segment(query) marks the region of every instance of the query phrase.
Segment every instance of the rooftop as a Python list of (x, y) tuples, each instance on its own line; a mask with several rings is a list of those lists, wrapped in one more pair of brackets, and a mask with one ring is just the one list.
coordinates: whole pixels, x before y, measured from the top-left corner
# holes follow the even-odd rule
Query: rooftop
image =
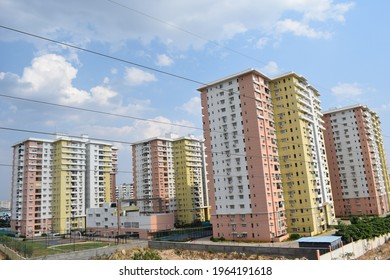
[(312, 237), (303, 237), (295, 241), (300, 242), (306, 242), (317, 243), (315, 242), (322, 243), (333, 243), (333, 242), (341, 240), (342, 237), (340, 236), (316, 236)]

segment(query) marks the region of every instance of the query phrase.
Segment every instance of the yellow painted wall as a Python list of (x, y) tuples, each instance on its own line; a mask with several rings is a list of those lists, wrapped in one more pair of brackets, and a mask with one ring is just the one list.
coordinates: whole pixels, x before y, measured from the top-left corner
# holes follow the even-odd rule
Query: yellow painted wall
[(275, 116), (276, 131), (279, 150), (280, 165), (281, 169), (288, 229), (288, 233), (298, 233), (304, 235), (315, 235), (319, 233), (316, 226), (317, 220), (326, 215), (326, 211), (321, 212), (315, 205), (316, 197), (314, 191), (313, 179), (317, 178), (311, 173), (311, 163), (313, 160), (309, 153), (311, 152), (309, 139), (305, 138), (307, 122), (301, 118), (302, 114), (298, 108), (305, 108), (305, 103), (302, 103), (302, 97), (298, 95), (298, 91), (303, 90), (297, 87), (297, 79), (292, 73), (292, 75), (273, 80), (270, 84)]

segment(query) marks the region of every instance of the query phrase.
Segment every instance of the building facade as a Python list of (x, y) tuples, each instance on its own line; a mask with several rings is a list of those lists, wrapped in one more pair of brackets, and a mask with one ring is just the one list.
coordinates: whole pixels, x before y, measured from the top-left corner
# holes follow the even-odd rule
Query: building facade
[(11, 227), (21, 235), (28, 237), (36, 236), (45, 233), (57, 233), (66, 234), (73, 230), (85, 231), (85, 211), (88, 206), (102, 206), (104, 202), (111, 201), (110, 192), (111, 179), (113, 174), (112, 167), (111, 144), (92, 141), (86, 135), (79, 138), (65, 136), (61, 135), (54, 140), (30, 138), (13, 146), (12, 197), (11, 206), (12, 210), (11, 221)]
[(118, 148), (113, 146), (112, 147), (112, 154), (111, 158), (112, 162), (112, 167), (110, 177), (111, 186), (110, 187), (111, 195), (110, 193), (111, 200), (112, 202), (116, 198), (117, 188), (116, 174), (118, 173)]
[(133, 199), (135, 198), (133, 184), (127, 183), (123, 183), (116, 186), (116, 192), (115, 196), (116, 200), (114, 201), (118, 201), (118, 199)]
[(11, 185), (12, 183), (11, 196), (11, 228), (24, 236), (30, 236), (39, 235), (40, 233), (50, 231), (52, 222), (52, 194), (53, 190), (52, 173), (52, 141), (43, 139), (31, 138), (13, 146), (13, 163)]
[(177, 224), (190, 224), (195, 222), (208, 220), (208, 208), (206, 194), (206, 185), (204, 179), (204, 153), (203, 142), (193, 136), (179, 137), (175, 135), (168, 135), (165, 137), (157, 137), (141, 141), (134, 144), (132, 148), (133, 152), (133, 178), (134, 194), (136, 203), (140, 208), (140, 213), (175, 213), (175, 220)]
[(205, 174), (204, 165), (204, 147), (203, 142), (196, 138), (191, 136), (185, 136), (173, 140), (174, 158), (175, 182), (176, 204), (176, 222), (179, 224), (191, 224), (197, 221), (209, 221), (209, 210), (204, 178)]
[(170, 138), (157, 137), (139, 142), (132, 145), (133, 165), (133, 177), (134, 195), (137, 200), (137, 205), (140, 209), (140, 213), (162, 213), (175, 212), (176, 208), (175, 201), (175, 178), (173, 162), (173, 145)]
[(170, 230), (174, 228), (174, 213), (144, 214), (140, 214), (138, 207), (122, 205), (119, 211), (118, 211), (116, 203), (105, 203), (103, 207), (87, 209), (86, 228), (87, 234), (92, 234), (98, 236), (110, 237), (121, 236), (128, 236), (143, 239), (151, 239), (157, 232)]
[(333, 196), (335, 200), (336, 216), (343, 217), (368, 215), (383, 216), (389, 212), (389, 196), (390, 184), (387, 165), (379, 119), (378, 115), (367, 107), (362, 105), (357, 105), (330, 110), (324, 113), (324, 119), (326, 126), (325, 140), (331, 177)]
[(289, 233), (296, 233), (306, 236), (311, 236), (319, 234), (327, 230), (329, 225), (337, 225), (334, 207), (323, 132), (324, 124), (322, 117), (318, 91), (308, 83), (303, 76), (291, 72), (272, 79), (270, 87), (272, 94), (281, 171), (283, 180), (286, 213)]
[(211, 222), (213, 226), (213, 237), (231, 240), (262, 241), (279, 241), (288, 238), (285, 208), (277, 143), (273, 107), (270, 90), (270, 79), (261, 73), (253, 69), (248, 70), (213, 82), (198, 89), (201, 93), (201, 100), (206, 151), (206, 163), (210, 205)]
[(60, 137), (53, 142), (53, 184), (52, 193), (53, 197), (52, 202), (52, 231), (60, 233), (66, 233), (73, 229), (78, 229), (80, 230), (85, 228), (86, 191), (86, 172), (87, 168), (86, 163), (86, 145), (87, 139), (75, 139), (67, 137)]

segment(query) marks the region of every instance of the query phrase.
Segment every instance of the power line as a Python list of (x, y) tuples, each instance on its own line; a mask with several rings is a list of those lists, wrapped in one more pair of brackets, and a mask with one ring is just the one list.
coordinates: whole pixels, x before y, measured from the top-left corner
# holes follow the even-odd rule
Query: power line
[[(85, 172), (96, 172), (113, 173), (118, 174), (116, 173), (134, 174), (134, 172), (132, 171), (116, 170), (117, 171), (108, 170), (104, 171), (102, 170), (88, 169), (90, 170), (85, 170)], [(361, 175), (357, 176), (351, 175), (350, 176), (340, 177), (340, 181), (342, 181), (346, 179), (356, 179), (367, 178), (367, 175)], [(311, 176), (294, 176), (293, 180), (303, 180), (307, 179), (308, 181), (317, 180), (309, 177)], [(222, 174), (213, 174), (213, 177), (218, 178), (227, 178), (232, 177), (232, 175)], [(16, 164), (14, 164), (0, 163), (0, 167), (20, 167), (20, 165)], [(177, 178), (184, 175), (188, 175), (188, 172), (180, 171), (182, 172), (178, 172), (174, 171), (174, 177)], [(261, 175), (254, 175), (250, 177), (253, 178), (269, 178), (269, 176)], [(58, 171), (69, 171), (69, 169), (55, 169)], [(36, 172), (36, 171), (40, 172), (44, 170), (41, 169), (37, 170), (38, 169), (30, 171), (32, 172)], [(235, 175), (237, 177), (244, 177), (242, 173)], [(286, 175), (281, 174), (282, 177), (286, 177)], [(285, 190), (285, 195), (287, 195), (288, 189), (286, 192)], [(54, 169), (49, 170), (53, 172)], [(331, 177), (329, 177), (329, 182), (331, 179)], [(198, 176), (202, 178), (202, 175)]]
[[(47, 135), (54, 136), (58, 136), (59, 134), (55, 132), (51, 132), (32, 130), (22, 129), (7, 127), (0, 127), (0, 130), (5, 130), (19, 132), (25, 132), (29, 133)], [(88, 137), (88, 139), (93, 140), (107, 142), (125, 144), (130, 145), (134, 145), (140, 142), (123, 141), (114, 139), (101, 138), (93, 137)], [(319, 162), (316, 160), (307, 160), (291, 159), (289, 158), (285, 160), (278, 156), (278, 161), (275, 161), (282, 166), (282, 160), (286, 163), (290, 162), (314, 164)], [(266, 158), (262, 155), (257, 155), (245, 153), (238, 153), (230, 152), (230, 156), (241, 157), (249, 157), (262, 159), (267, 159), (272, 163), (268, 156)], [(223, 155), (227, 153), (225, 151), (215, 152), (206, 149), (204, 152), (205, 154), (214, 155)], [(60, 134), (62, 136), (78, 139), (80, 139), (80, 136), (78, 136), (67, 134), (64, 135)], [(282, 144), (287, 144), (285, 143), (304, 145), (303, 143), (297, 142), (289, 142), (287, 141)], [(356, 166), (356, 164), (344, 164), (344, 166)], [(176, 148), (177, 151), (185, 151), (185, 149)], [(257, 139), (260, 137), (254, 137)]]
[[(279, 158), (279, 156), (277, 162), (267, 157), (265, 159), (263, 155), (252, 155), (236, 153), (230, 153), (231, 156), (240, 157), (248, 157), (263, 159), (271, 163), (276, 163), (276, 165), (279, 165), (284, 168), (283, 165), (283, 161), (286, 165), (288, 163), (292, 163), (317, 164), (321, 164), (316, 161), (309, 161), (305, 160), (293, 159), (287, 158), (289, 159)], [(0, 127), (0, 129), (18, 132), (25, 132), (37, 134), (42, 134), (46, 135), (57, 136), (57, 133), (47, 132), (32, 130), (20, 129), (4, 127)], [(127, 144), (130, 145), (134, 145), (134, 143), (132, 142), (116, 140), (101, 138), (89, 137), (88, 139), (107, 142)], [(205, 155), (209, 154), (213, 155), (224, 154), (226, 153), (222, 151), (220, 152), (215, 152), (204, 150)], [(64, 135), (64, 136), (79, 139), (81, 138), (79, 136), (69, 135)], [(294, 179), (306, 179), (304, 178), (311, 179), (308, 177), (294, 176)], [(359, 164), (343, 164), (343, 166), (348, 166), (355, 167)], [(228, 175), (222, 175), (214, 174), (213, 176), (220, 177), (218, 176), (231, 177)], [(185, 149), (176, 148), (176, 151), (185, 151)], [(360, 178), (360, 176), (354, 176), (350, 178)], [(254, 176), (259, 177), (263, 178), (268, 176)], [(364, 168), (364, 161), (362, 164)], [(171, 158), (174, 158), (173, 154)], [(133, 173), (132, 171), (127, 173)], [(225, 167), (228, 168), (230, 167)], [(342, 177), (345, 178), (347, 177)]]
[(122, 8), (124, 8), (138, 14), (168, 26), (176, 29), (180, 31), (202, 40), (209, 43), (227, 50), (231, 52), (254, 61), (260, 62), (260, 63), (265, 65), (266, 63), (246, 54), (238, 51), (234, 49), (227, 47), (224, 45), (213, 40), (207, 38), (187, 29), (185, 29), (179, 26), (166, 21), (136, 9), (112, 0), (106, 0), (109, 2)]
[[(206, 86), (211, 84), (206, 83), (190, 78), (164, 71), (151, 67), (120, 58), (119, 58), (99, 52), (80, 47), (42, 36), (23, 31), (2, 25), (0, 25), (1, 28), (5, 29), (22, 34), (37, 38), (48, 41), (58, 44), (63, 45), (67, 47), (72, 48), (103, 57), (122, 62), (133, 65), (163, 74), (194, 83), (199, 85)], [(70, 108), (80, 110), (88, 111), (96, 113), (102, 113), (101, 111), (88, 109), (81, 109), (77, 107), (65, 105), (56, 104), (42, 101), (34, 101), (34, 102), (53, 105), (54, 106), (58, 106)], [(241, 96), (238, 91), (234, 91), (233, 94), (237, 95), (241, 98), (245, 98), (253, 100), (257, 100), (255, 97), (247, 96)], [(195, 127), (176, 124), (170, 124), (170, 125), (202, 130), (202, 128)], [(226, 92), (231, 92), (227, 89), (222, 88), (219, 90)], [(137, 118), (140, 120), (149, 121), (155, 121), (149, 119)], [(106, 113), (115, 116), (124, 116), (119, 114)], [(285, 110), (294, 112), (295, 110), (287, 108), (284, 108)], [(12, 98), (8, 95), (1, 94), (0, 96)], [(138, 119), (135, 117), (125, 116), (128, 118)], [(167, 124), (165, 122), (156, 121), (154, 122)], [(20, 98), (18, 99), (27, 101), (27, 99)], [(384, 137), (390, 137), (390, 136), (381, 135)]]
[[(203, 85), (209, 85), (204, 83), (188, 78), (150, 67), (146, 66), (126, 60), (118, 58), (108, 55), (94, 51), (72, 45), (48, 38), (23, 31), (18, 30), (0, 25), (0, 27), (16, 32), (34, 37), (80, 50), (108, 58), (131, 64), (148, 69), (154, 71), (192, 82)], [(32, 102), (40, 103), (48, 105), (56, 106), (78, 110), (86, 111), (103, 114), (106, 114), (114, 116), (130, 118), (136, 119), (144, 121), (150, 121), (156, 122), (162, 124), (168, 124), (172, 126), (179, 126), (194, 129), (204, 130), (201, 128), (176, 124), (172, 124), (164, 122), (141, 118), (105, 112), (66, 105), (57, 104), (48, 102), (40, 101), (29, 99), (17, 97), (11, 97), (11, 96), (2, 94), (0, 96), (22, 100)], [(32, 131), (27, 130), (23, 130), (13, 129), (15, 130), (49, 135), (53, 135), (53, 133)], [(248, 96), (242, 96), (237, 92), (233, 92), (234, 94), (239, 95), (240, 98), (255, 99), (254, 97)], [(112, 142), (128, 144), (132, 145), (132, 143), (125, 141), (119, 141), (107, 140)], [(209, 133), (225, 133), (227, 132), (211, 131)], [(296, 112), (293, 109), (285, 108), (286, 110)], [(292, 142), (290, 143), (301, 144), (300, 142)], [(12, 130), (12, 128), (1, 128), (4, 129)], [(229, 91), (224, 89), (220, 89), (224, 91)], [(96, 138), (94, 140), (102, 140)], [(258, 139), (260, 137), (254, 137)], [(388, 137), (383, 135), (381, 136)]]
[(203, 130), (202, 128), (191, 126), (179, 124), (175, 124), (151, 119), (143, 118), (132, 116), (120, 114), (109, 112), (92, 109), (78, 107), (74, 106), (66, 105), (55, 103), (50, 102), (31, 99), (13, 96), (8, 95), (4, 94), (0, 94), (1, 98), (2, 97), (29, 102), (31, 102), (46, 105), (54, 106), (59, 107), (76, 110), (83, 111), (100, 114), (108, 115), (118, 117), (133, 119), (135, 120), (151, 122), (161, 124), (174, 126), (193, 129), (199, 130)]
[(166, 75), (183, 80), (202, 85), (207, 85), (203, 83), (193, 79), (172, 73), (155, 68), (144, 65), (128, 60), (116, 57), (106, 54), (88, 49), (67, 43), (46, 37), (28, 32), (16, 29), (2, 25), (0, 25), (0, 29), (1, 28), (18, 33), (37, 38), (43, 40), (47, 41), (67, 47), (79, 50), (85, 52), (100, 56), (106, 58), (121, 62), (135, 66)]

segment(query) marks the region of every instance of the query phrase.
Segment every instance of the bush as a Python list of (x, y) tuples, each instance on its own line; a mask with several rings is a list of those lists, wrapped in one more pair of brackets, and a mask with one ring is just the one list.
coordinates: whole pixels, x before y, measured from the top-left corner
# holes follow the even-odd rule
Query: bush
[(302, 236), (300, 234), (294, 233), (290, 235), (289, 240), (296, 240), (300, 238)]
[(342, 236), (342, 240), (346, 243), (348, 243), (362, 239), (371, 239), (390, 232), (390, 218), (370, 217), (372, 218), (366, 217), (361, 218), (351, 218), (351, 225), (346, 225), (342, 223), (337, 226), (337, 230), (336, 235)]
[(159, 253), (160, 252), (158, 252), (154, 250), (151, 250), (147, 249), (149, 250), (135, 252), (132, 258), (130, 259), (135, 260), (160, 260), (162, 259)]
[(224, 237), (218, 238), (212, 237), (211, 236), (210, 241), (215, 242), (221, 242), (225, 241), (225, 238)]

